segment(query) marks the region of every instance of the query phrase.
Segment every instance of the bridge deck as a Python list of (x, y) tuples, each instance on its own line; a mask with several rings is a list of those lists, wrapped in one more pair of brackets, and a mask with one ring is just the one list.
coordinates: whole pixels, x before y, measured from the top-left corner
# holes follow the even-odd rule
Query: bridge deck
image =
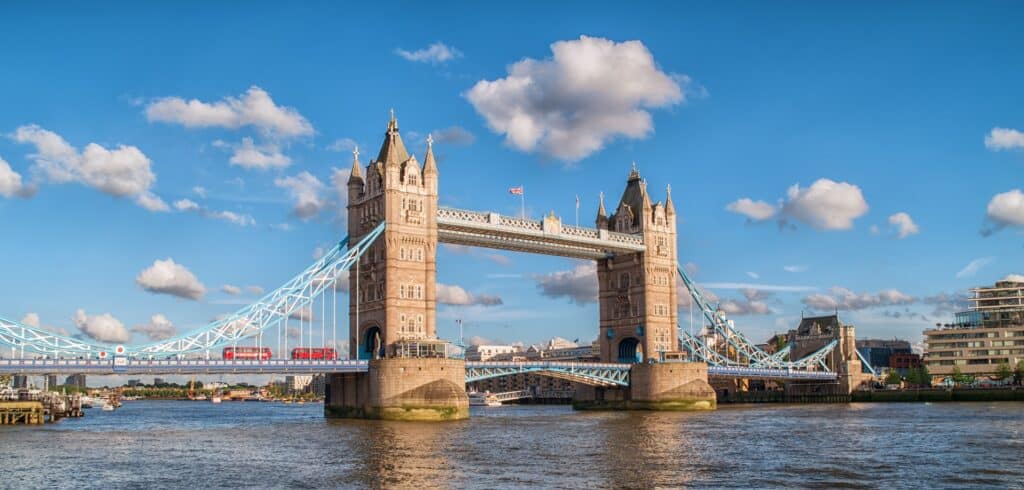
[[(368, 370), (368, 361), (362, 360), (250, 360), (149, 360), (127, 359), (105, 360), (51, 359), (0, 359), (0, 374), (36, 375), (63, 374), (109, 375), (116, 374), (134, 375), (213, 374), (297, 374), (363, 372)], [(532, 362), (470, 362), (466, 363), (468, 382), (509, 375), (534, 373), (555, 376), (589, 384), (609, 386), (628, 386), (630, 364), (613, 363), (536, 361)], [(835, 380), (838, 376), (832, 372), (791, 370), (725, 366), (709, 366), (709, 377), (807, 380)]]
[(563, 224), (556, 218), (537, 220), (512, 217), (493, 213), (447, 208), (439, 208), (437, 214), (438, 237), (441, 242), (456, 244), (585, 259), (599, 259), (615, 253), (635, 253), (646, 249), (641, 236)]

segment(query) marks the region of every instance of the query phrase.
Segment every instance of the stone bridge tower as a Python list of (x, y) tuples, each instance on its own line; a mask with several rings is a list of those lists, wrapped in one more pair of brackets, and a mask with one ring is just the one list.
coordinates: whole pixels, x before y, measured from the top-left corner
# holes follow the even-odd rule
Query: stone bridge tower
[(362, 257), (358, 266), (351, 269), (349, 282), (350, 342), (350, 358), (369, 359), (390, 356), (389, 346), (401, 340), (436, 339), (435, 310), (437, 228), (438, 174), (430, 137), (422, 167), (415, 157), (409, 155), (399, 133), (398, 123), (392, 112), (378, 157), (363, 168), (356, 149), (348, 182), (348, 230), (351, 243), (356, 243), (383, 220), (388, 221), (385, 231)]
[(659, 360), (663, 352), (678, 351), (676, 276), (677, 253), (676, 246), (676, 215), (669, 189), (664, 205), (660, 202), (652, 203), (646, 184), (634, 165), (619, 203), (610, 217), (606, 213), (602, 195), (596, 223), (600, 233), (625, 233), (642, 235), (647, 251), (597, 260), (597, 269), (599, 284), (600, 337), (601, 360), (607, 362), (643, 362), (650, 359)]

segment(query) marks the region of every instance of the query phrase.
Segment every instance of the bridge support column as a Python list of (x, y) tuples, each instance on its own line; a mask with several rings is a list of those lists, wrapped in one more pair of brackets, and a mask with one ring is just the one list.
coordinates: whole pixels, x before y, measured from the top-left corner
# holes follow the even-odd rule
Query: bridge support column
[(656, 363), (652, 364), (635, 364), (630, 371), (630, 387), (616, 389), (579, 386), (572, 405), (577, 409), (690, 411), (691, 410), (712, 410), (716, 408), (716, 393), (708, 382), (707, 365), (703, 363)]
[(455, 359), (417, 358), (390, 358), (370, 361), (368, 373), (329, 374), (324, 411), (327, 418), (358, 418), (391, 420), (440, 421), (467, 419), (469, 415), (469, 406), (465, 388), (466, 369), (464, 361)]

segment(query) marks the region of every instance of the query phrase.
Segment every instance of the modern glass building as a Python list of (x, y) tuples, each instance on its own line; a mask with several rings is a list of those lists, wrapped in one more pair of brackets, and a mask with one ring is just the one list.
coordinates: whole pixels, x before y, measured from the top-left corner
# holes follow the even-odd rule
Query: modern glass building
[(925, 340), (924, 362), (933, 376), (944, 377), (952, 374), (955, 367), (959, 367), (962, 373), (980, 376), (994, 375), (1000, 363), (1008, 363), (1012, 369), (1019, 361), (1024, 360), (1024, 276), (1009, 276), (992, 287), (973, 288), (968, 293), (968, 310), (956, 314), (954, 323), (937, 325), (934, 329), (924, 330)]

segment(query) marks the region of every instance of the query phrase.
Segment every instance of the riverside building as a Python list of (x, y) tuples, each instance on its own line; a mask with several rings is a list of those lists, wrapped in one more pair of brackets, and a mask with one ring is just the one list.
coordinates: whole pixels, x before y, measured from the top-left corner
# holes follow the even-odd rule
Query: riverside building
[(956, 313), (954, 323), (937, 325), (934, 329), (924, 330), (925, 342), (924, 363), (935, 378), (942, 378), (951, 375), (957, 366), (962, 373), (978, 376), (990, 376), (996, 374), (999, 364), (1006, 363), (1013, 369), (1019, 361), (1024, 360), (1024, 276), (1010, 275), (991, 287), (980, 287), (969, 290), (967, 311)]

